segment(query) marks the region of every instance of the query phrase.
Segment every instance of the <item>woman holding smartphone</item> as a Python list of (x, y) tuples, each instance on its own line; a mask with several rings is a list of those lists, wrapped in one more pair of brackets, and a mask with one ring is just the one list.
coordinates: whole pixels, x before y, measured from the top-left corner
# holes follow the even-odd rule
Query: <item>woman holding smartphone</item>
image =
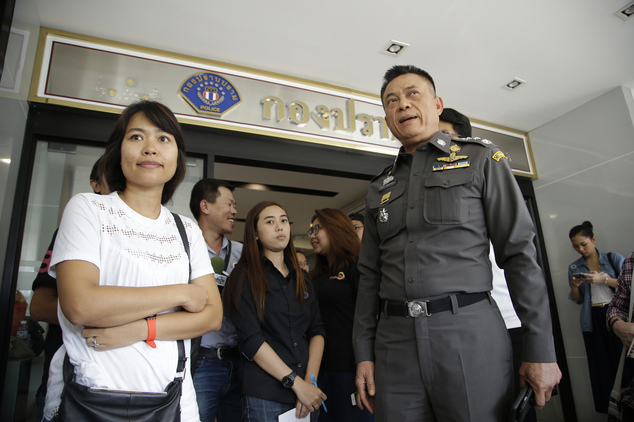
[(595, 410), (600, 413), (607, 413), (609, 396), (613, 386), (616, 372), (618, 368), (622, 344), (616, 336), (610, 335), (606, 326), (606, 312), (613, 295), (619, 273), (624, 260), (620, 254), (612, 252), (608, 253), (600, 252), (596, 247), (596, 239), (593, 232), (593, 226), (589, 221), (585, 221), (580, 225), (573, 227), (568, 234), (573, 247), (581, 256), (569, 266), (568, 273), (570, 288), (570, 298), (581, 306), (580, 322), (586, 350)]
[(311, 413), (310, 421), (316, 421), (322, 401), (328, 397), (311, 381), (311, 375), (316, 377), (319, 372), (324, 346), (324, 329), (315, 292), (310, 282), (299, 267), (296, 252), (292, 241), (289, 218), (285, 209), (275, 202), (266, 201), (257, 204), (247, 213), (242, 254), (224, 289), (223, 298), (226, 313), (235, 325), (239, 340), (238, 346), (244, 357), (241, 362), (243, 422), (276, 422), (279, 415), (295, 408), (295, 417), (302, 418)]

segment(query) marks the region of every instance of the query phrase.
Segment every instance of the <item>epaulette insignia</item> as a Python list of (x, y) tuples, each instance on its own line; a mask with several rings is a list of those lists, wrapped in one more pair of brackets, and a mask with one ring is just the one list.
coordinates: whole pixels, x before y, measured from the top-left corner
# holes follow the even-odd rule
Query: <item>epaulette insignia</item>
[(495, 160), (499, 162), (500, 160), (500, 159), (504, 158), (507, 159), (507, 158), (502, 151), (496, 151), (492, 157)]
[(490, 147), (494, 146), (493, 142), (487, 139), (482, 138), (478, 137), (469, 137), (465, 138), (462, 138), (455, 140), (461, 142), (466, 142), (483, 146)]

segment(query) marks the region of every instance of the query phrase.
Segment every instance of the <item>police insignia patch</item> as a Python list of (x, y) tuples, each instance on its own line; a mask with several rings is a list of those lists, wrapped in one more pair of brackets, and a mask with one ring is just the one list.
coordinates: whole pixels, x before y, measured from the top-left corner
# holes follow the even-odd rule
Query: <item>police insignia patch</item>
[(496, 151), (492, 157), (495, 160), (499, 162), (501, 160), (499, 159), (505, 158), (505, 159), (507, 158), (502, 151)]
[(220, 75), (208, 72), (202, 72), (190, 76), (183, 82), (179, 90), (179, 95), (193, 108), (200, 114), (208, 114), (216, 117), (220, 117), (224, 114), (238, 105), (241, 101), (240, 95), (235, 87), (226, 79)]

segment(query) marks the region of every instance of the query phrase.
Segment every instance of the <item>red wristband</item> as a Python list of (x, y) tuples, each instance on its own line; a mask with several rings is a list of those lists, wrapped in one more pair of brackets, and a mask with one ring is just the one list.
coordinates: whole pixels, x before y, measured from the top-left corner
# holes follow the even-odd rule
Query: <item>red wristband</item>
[(156, 337), (156, 316), (153, 316), (145, 318), (147, 322), (148, 328), (148, 337), (146, 341), (146, 343), (151, 347), (156, 349), (156, 345), (154, 341)]

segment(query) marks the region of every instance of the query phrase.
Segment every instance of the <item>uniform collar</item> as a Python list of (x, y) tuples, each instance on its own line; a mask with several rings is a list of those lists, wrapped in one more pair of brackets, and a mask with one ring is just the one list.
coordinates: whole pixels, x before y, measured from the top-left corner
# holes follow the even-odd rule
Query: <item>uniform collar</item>
[(440, 131), (438, 131), (425, 145), (432, 145), (438, 149), (445, 153), (451, 153), (450, 147), (453, 141), (449, 136)]
[[(432, 145), (436, 148), (447, 154), (451, 153), (450, 148), (453, 140), (448, 136), (441, 131), (438, 131), (429, 141), (420, 145), (415, 151), (422, 151), (429, 148), (428, 145)], [(401, 146), (389, 173), (390, 177), (394, 173), (397, 163), (412, 156), (404, 150), (403, 146)]]

